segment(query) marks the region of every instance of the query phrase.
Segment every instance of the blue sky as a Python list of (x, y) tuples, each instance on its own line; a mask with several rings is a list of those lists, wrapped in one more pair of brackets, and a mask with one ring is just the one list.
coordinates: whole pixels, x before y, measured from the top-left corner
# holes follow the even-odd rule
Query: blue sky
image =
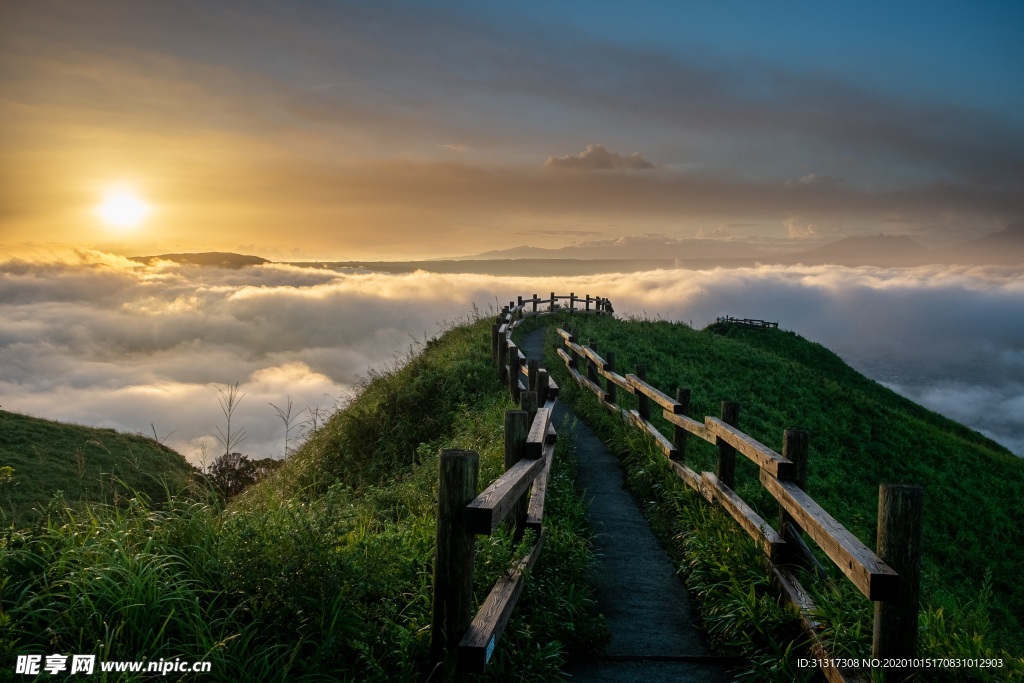
[[(546, 230), (558, 247), (585, 233), (604, 238), (652, 233), (681, 238), (712, 234), (733, 239), (821, 241), (854, 234), (901, 233), (930, 245), (947, 244), (992, 232), (1024, 215), (1024, 92), (1022, 86), (1024, 7), (1018, 3), (688, 3), (564, 2), (556, 3), (140, 2), (9, 2), (0, 9), (0, 147), (0, 225), (4, 241), (86, 244), (125, 251), (223, 249), (322, 258), (408, 258), (465, 254), (493, 249), (494, 238)], [(129, 186), (155, 209), (135, 231), (114, 231), (96, 220), (93, 209), (113, 183)], [(295, 225), (304, 230), (300, 248), (286, 237)], [(647, 163), (628, 165), (632, 154)]]
[[(797, 71), (817, 71), (897, 93), (947, 97), (955, 103), (971, 98), (981, 106), (1001, 108), (1007, 114), (1024, 103), (1018, 82), (1024, 57), (1024, 44), (1018, 39), (1024, 22), (1024, 6), (1015, 2), (905, 2), (901, 3), (741, 2), (702, 3), (648, 2), (640, 5), (617, 2), (569, 1), (543, 7), (544, 13), (554, 13), (558, 21), (577, 26), (599, 39), (685, 54), (695, 49), (727, 56), (765, 61)], [(540, 3), (520, 5), (536, 20), (543, 20)]]

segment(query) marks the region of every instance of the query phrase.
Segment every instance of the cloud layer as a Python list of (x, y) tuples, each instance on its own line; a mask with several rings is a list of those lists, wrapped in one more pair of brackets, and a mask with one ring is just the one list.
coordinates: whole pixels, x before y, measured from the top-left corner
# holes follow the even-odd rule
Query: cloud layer
[(271, 265), (235, 270), (181, 266), (168, 263), (146, 266), (94, 251), (0, 263), (0, 390), (3, 407), (45, 417), (151, 433), (151, 422), (168, 443), (198, 461), (204, 440), (210, 457), (217, 452), (216, 429), (221, 420), (215, 387), (239, 382), (244, 396), (237, 419), (250, 435), (242, 450), (260, 456), (281, 455), (285, 430), (269, 404), (283, 405), (289, 395), (298, 408), (330, 405), (346, 396), (361, 375), (408, 352), (447, 321), (533, 292), (572, 291), (610, 297), (618, 313), (688, 321), (699, 327), (724, 314), (773, 320), (838, 352), (855, 367), (925, 405), (964, 422), (1024, 455), (1024, 318), (1024, 282), (1019, 271), (1006, 268), (935, 267), (911, 269), (769, 267), (696, 271), (667, 271), (568, 278), (522, 278), (418, 273), (395, 275)]
[(634, 171), (649, 170), (654, 168), (653, 164), (644, 159), (640, 153), (636, 152), (627, 156), (607, 150), (603, 145), (595, 144), (589, 144), (583, 152), (575, 155), (571, 154), (562, 156), (549, 156), (545, 162), (543, 167), (558, 169), (588, 171)]

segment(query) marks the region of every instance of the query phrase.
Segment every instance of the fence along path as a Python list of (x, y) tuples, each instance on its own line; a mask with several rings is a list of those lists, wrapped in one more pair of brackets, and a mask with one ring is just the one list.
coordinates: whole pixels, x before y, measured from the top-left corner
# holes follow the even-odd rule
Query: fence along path
[[(558, 385), (539, 364), (543, 343), (529, 359), (511, 340), (511, 333), (525, 317), (565, 312), (612, 314), (611, 303), (603, 298), (552, 295), (510, 302), (492, 328), (492, 352), (500, 376), (525, 410), (506, 412), (505, 433), (506, 473), (477, 496), (478, 455), (468, 451), (444, 451), (441, 458), (437, 542), (435, 564), (432, 649), (438, 662), (455, 646), (457, 667), (461, 673), (481, 673), (487, 666), (522, 590), (525, 572), (534, 564), (542, 550), (545, 537), (543, 523), (546, 483), (556, 436), (552, 422), (556, 410), (563, 414), (563, 407), (557, 403)], [(573, 680), (714, 683), (726, 680), (725, 665), (731, 661), (709, 655), (689, 616), (686, 591), (671, 562), (654, 537), (631, 495), (623, 489), (621, 467), (592, 431), (582, 424), (573, 438), (591, 473), (588, 494), (604, 486), (610, 494), (600, 498), (626, 498), (626, 504), (612, 505), (606, 537), (613, 540), (613, 547), (604, 548), (605, 574), (599, 577), (614, 599), (600, 604), (615, 637), (601, 661), (587, 663), (572, 669)], [(474, 534), (490, 534), (509, 516), (519, 529), (533, 529), (537, 534), (535, 544), (495, 585), (476, 615), (471, 615)]]
[[(699, 620), (675, 565), (652, 531), (638, 501), (626, 486), (622, 463), (583, 420), (577, 420), (571, 436), (577, 459), (576, 484), (587, 500), (587, 520), (594, 532), (593, 546), (600, 563), (592, 579), (595, 602), (611, 633), (611, 639), (598, 657), (574, 664), (566, 670), (572, 680), (587, 683), (598, 681), (643, 681), (647, 683), (718, 683), (730, 680), (729, 669), (741, 662), (733, 658), (713, 656), (695, 623)], [(521, 343), (528, 358), (543, 358), (546, 327), (530, 333)], [(555, 416), (559, 424), (577, 418), (572, 410), (560, 402), (556, 407)]]
[[(677, 387), (675, 400), (647, 382), (644, 365), (623, 376), (615, 371), (614, 354), (598, 355), (595, 342), (582, 346), (570, 330), (560, 329), (565, 348), (557, 351), (575, 381), (595, 393), (604, 406), (645, 432), (657, 444), (680, 479), (711, 502), (721, 505), (762, 548), (786, 597), (797, 609), (815, 657), (828, 681), (862, 681), (860, 674), (834, 666), (810, 597), (792, 568), (801, 565), (820, 571), (817, 559), (801, 538), (804, 531), (875, 606), (872, 658), (894, 659), (906, 665), (886, 669), (886, 674), (899, 681), (912, 673), (917, 641), (922, 489), (914, 486), (880, 486), (877, 556), (806, 494), (807, 433), (785, 429), (781, 455), (738, 429), (739, 405), (723, 401), (720, 418), (706, 417), (703, 423), (686, 416), (691, 391)], [(499, 375), (525, 410), (505, 414), (505, 473), (477, 496), (478, 455), (471, 451), (444, 451), (441, 455), (432, 621), (432, 652), (438, 660), (457, 642), (459, 670), (478, 673), (487, 666), (522, 590), (525, 574), (536, 562), (544, 543), (543, 516), (546, 482), (557, 434), (551, 423), (559, 387), (536, 360), (529, 360), (511, 340), (512, 332), (525, 317), (566, 311), (602, 314), (614, 312), (608, 299), (552, 295), (510, 302), (492, 327), (492, 349)], [(535, 544), (496, 584), (476, 615), (472, 617), (472, 569), (476, 534), (490, 534), (511, 514), (518, 529), (532, 528), (537, 534)], [(776, 531), (733, 491), (737, 451), (759, 466), (759, 481), (780, 504), (780, 531)], [(695, 472), (685, 464), (686, 441), (691, 434), (718, 446), (717, 472)], [(657, 404), (674, 431), (670, 441), (651, 422), (651, 401)], [(638, 409), (628, 410), (618, 405), (618, 388), (637, 396)], [(569, 307), (558, 309), (560, 300), (569, 300)]]
[[(803, 531), (867, 598), (875, 602), (872, 659), (897, 661), (900, 665), (884, 669), (890, 680), (902, 680), (912, 674), (917, 645), (923, 488), (912, 486), (880, 486), (877, 555), (818, 505), (805, 491), (807, 478), (807, 432), (785, 429), (781, 454), (738, 430), (739, 406), (736, 402), (722, 402), (720, 418), (707, 417), (701, 422), (686, 416), (691, 395), (688, 388), (677, 388), (675, 400), (646, 382), (646, 367), (642, 365), (624, 376), (616, 372), (614, 353), (606, 352), (607, 359), (598, 355), (595, 342), (582, 346), (573, 332), (564, 327), (558, 331), (568, 352), (560, 348), (557, 352), (576, 382), (594, 393), (605, 407), (644, 432), (657, 444), (678, 477), (710, 502), (720, 504), (761, 547), (786, 598), (797, 608), (814, 655), (827, 679), (834, 682), (864, 680), (860, 673), (835, 667), (826, 642), (821, 637), (814, 604), (793, 570), (794, 564), (821, 573), (817, 558), (802, 540)], [(759, 466), (759, 483), (780, 503), (780, 524), (777, 532), (733, 491), (737, 451)], [(718, 446), (717, 473), (695, 471), (684, 463), (688, 434)], [(673, 427), (673, 439), (668, 439), (650, 422), (652, 401), (662, 410), (662, 415)], [(618, 389), (636, 395), (638, 408), (632, 411), (618, 405)]]
[[(536, 296), (524, 303), (522, 297), (505, 307), (492, 328), (492, 352), (499, 375), (523, 410), (506, 412), (504, 438), (506, 472), (478, 494), (479, 455), (474, 451), (446, 450), (441, 452), (432, 614), (432, 657), (438, 662), (454, 647), (457, 651), (457, 666), (461, 673), (480, 673), (486, 668), (523, 589), (526, 574), (538, 559), (545, 541), (543, 522), (547, 480), (557, 435), (551, 420), (559, 387), (537, 361), (528, 361), (511, 340), (512, 332), (526, 316), (559, 313), (558, 301), (569, 300), (568, 310), (607, 315), (613, 312), (609, 300), (594, 297), (556, 296), (553, 292), (547, 301)], [(518, 534), (532, 529), (536, 539), (530, 550), (499, 579), (475, 615), (470, 614), (473, 602), (472, 577), (476, 535), (490, 535), (510, 516)]]

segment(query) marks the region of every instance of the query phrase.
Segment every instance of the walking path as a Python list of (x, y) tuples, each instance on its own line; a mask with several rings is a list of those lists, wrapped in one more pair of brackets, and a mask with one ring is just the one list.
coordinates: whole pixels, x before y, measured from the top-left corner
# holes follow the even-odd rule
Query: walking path
[[(578, 419), (572, 437), (579, 459), (578, 484), (590, 501), (588, 519), (595, 532), (595, 547), (601, 562), (594, 580), (597, 605), (612, 633), (612, 638), (599, 659), (568, 669), (574, 681), (590, 682), (621, 681), (716, 683), (729, 680), (726, 667), (715, 662), (694, 623), (697, 619), (691, 608), (688, 594), (670, 559), (653, 534), (636, 500), (627, 489), (618, 458), (611, 454), (590, 427)], [(542, 359), (545, 329), (541, 328), (529, 334), (520, 347), (528, 359)], [(564, 417), (575, 418), (574, 411), (558, 401), (554, 416), (557, 425), (562, 425)]]

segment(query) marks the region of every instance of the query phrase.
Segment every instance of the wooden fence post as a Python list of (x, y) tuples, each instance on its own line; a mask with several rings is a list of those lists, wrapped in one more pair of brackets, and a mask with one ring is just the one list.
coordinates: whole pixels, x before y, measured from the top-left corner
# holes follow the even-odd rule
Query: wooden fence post
[[(730, 488), (734, 488), (736, 453), (735, 449), (719, 437), (715, 437), (718, 449), (717, 477), (721, 483)], [(724, 400), (721, 404), (721, 418), (723, 422), (732, 426), (738, 426), (739, 412), (739, 403)]]
[(537, 312), (538, 302), (538, 296), (535, 292), (532, 296), (532, 312), (535, 313)]
[[(638, 412), (641, 418), (650, 421), (650, 399), (645, 395), (638, 391), (636, 395), (638, 399)], [(640, 379), (646, 381), (646, 366), (641, 364), (636, 366), (635, 371), (635, 375)]]
[(555, 309), (555, 304), (556, 300), (555, 293), (551, 291), (550, 307), (549, 311), (553, 312)]
[(533, 420), (539, 408), (539, 397), (537, 391), (523, 391), (520, 396), (520, 408), (528, 414), (528, 424), (532, 425)]
[[(531, 418), (526, 410), (506, 411), (504, 427), (504, 462), (506, 472), (524, 457), (526, 452), (526, 445), (531, 423)], [(520, 537), (524, 529), (528, 507), (527, 503), (528, 491), (520, 497), (510, 515), (514, 522), (516, 538)], [(524, 397), (524, 403), (526, 395), (533, 392), (525, 392)], [(533, 402), (537, 401), (534, 394)]]
[[(606, 380), (606, 391), (605, 396), (606, 402), (610, 403), (614, 405), (617, 404), (617, 385), (610, 380)], [(615, 371), (615, 353), (609, 350), (606, 354), (606, 369), (609, 371)]]
[(573, 313), (575, 309), (575, 303), (576, 297), (574, 292), (570, 292), (570, 305), (569, 309), (570, 313)]
[[(899, 591), (896, 600), (875, 602), (872, 658), (891, 659), (915, 658), (917, 653), (919, 598), (921, 561), (921, 538), (923, 519), (924, 488), (918, 486), (882, 484), (879, 491), (877, 555), (899, 574)], [(912, 667), (886, 670), (886, 680), (901, 681), (908, 679), (915, 671)]]
[[(570, 349), (570, 356), (571, 360), (570, 367), (579, 370), (579, 366), (580, 356), (575, 349)], [(574, 344), (578, 344), (578, 338), (576, 334), (576, 329), (569, 329), (570, 336), (569, 341)]]
[(519, 401), (520, 372), (521, 362), (518, 348), (513, 342), (508, 342), (508, 387), (513, 400)]
[(431, 645), (431, 656), (434, 661), (443, 661), (446, 653), (453, 651), (470, 624), (473, 604), (473, 583), (472, 578), (476, 537), (466, 529), (466, 507), (476, 496), (479, 472), (479, 456), (475, 451), (455, 450), (442, 450), (440, 458), (435, 559), (434, 564)]
[(590, 308), (591, 298), (589, 294), (585, 294), (585, 311), (589, 313), (590, 312)]
[[(681, 463), (685, 462), (688, 431), (676, 424), (673, 428), (673, 444), (676, 449), (676, 454), (672, 459)], [(688, 411), (691, 398), (691, 388), (676, 387), (676, 402), (682, 405), (681, 414), (685, 415)]]
[(506, 374), (507, 370), (506, 368), (508, 352), (508, 341), (504, 334), (499, 334), (497, 362), (498, 376), (500, 381), (505, 381), (507, 376)]
[(538, 371), (536, 391), (539, 405), (542, 405), (547, 402), (547, 399), (550, 388), (549, 377), (547, 370), (542, 368)]
[(531, 391), (536, 391), (537, 374), (539, 370), (539, 361), (535, 359), (529, 359), (527, 363), (528, 373), (527, 389)]
[[(793, 480), (802, 491), (807, 491), (808, 461), (808, 446), (809, 436), (806, 431), (787, 428), (784, 432), (782, 456), (794, 463), (795, 468)], [(803, 545), (799, 525), (780, 503), (779, 532), (783, 539), (787, 541), (787, 545)], [(810, 562), (802, 553), (790, 552), (786, 561), (799, 562), (807, 566)]]
[[(596, 363), (588, 357), (586, 361), (587, 372), (587, 376), (592, 382), (597, 383), (598, 381), (598, 377)], [(589, 348), (595, 352), (599, 349), (596, 341), (591, 338), (588, 342)]]

